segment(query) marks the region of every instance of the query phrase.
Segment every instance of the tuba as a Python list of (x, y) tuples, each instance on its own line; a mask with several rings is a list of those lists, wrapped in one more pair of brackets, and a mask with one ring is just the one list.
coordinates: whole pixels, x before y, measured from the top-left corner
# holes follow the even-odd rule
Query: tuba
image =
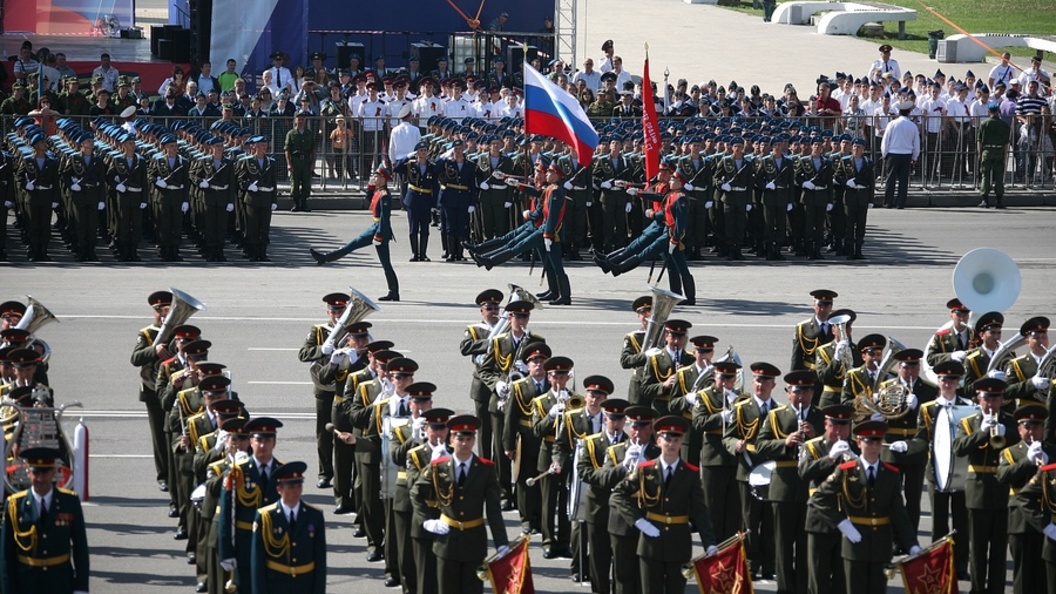
[(324, 343), (334, 346), (342, 342), (347, 335), (347, 326), (360, 321), (372, 313), (381, 311), (381, 308), (370, 299), (349, 285), (350, 299), (341, 317), (337, 321)]
[(686, 299), (685, 296), (650, 285), (649, 289), (653, 295), (653, 300), (651, 313), (644, 337), (642, 348), (643, 352), (649, 349), (660, 345), (663, 327), (675, 305)]
[(47, 308), (41, 303), (31, 296), (27, 295), (28, 306), (25, 313), (15, 328), (28, 332), (32, 337), (25, 345), (26, 349), (36, 343), (39, 343), (43, 349), (42, 361), (46, 362), (49, 360), (51, 353), (50, 345), (36, 336), (36, 332), (44, 326), (52, 322), (59, 322), (58, 318)]
[(207, 310), (206, 305), (187, 293), (170, 286), (170, 291), (173, 295), (173, 300), (168, 314), (165, 318), (152, 346), (168, 343), (174, 328), (185, 323), (189, 319), (198, 312)]
[(1014, 350), (1025, 345), (1027, 341), (1026, 337), (1018, 332), (1017, 335), (1001, 343), (995, 352), (988, 365), (987, 371), (988, 373), (995, 370), (1002, 370), (1015, 355)]

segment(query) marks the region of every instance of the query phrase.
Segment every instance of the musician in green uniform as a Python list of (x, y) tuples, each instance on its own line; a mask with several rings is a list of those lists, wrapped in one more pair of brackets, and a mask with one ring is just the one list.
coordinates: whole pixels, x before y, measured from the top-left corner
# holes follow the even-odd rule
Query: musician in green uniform
[[(226, 435), (226, 440), (219, 451), (220, 457), (209, 463), (206, 468), (202, 506), (203, 517), (207, 517), (209, 522), (204, 550), (199, 551), (199, 556), (204, 556), (206, 564), (206, 581), (204, 590), (210, 594), (223, 594), (227, 580), (234, 579), (234, 573), (227, 573), (220, 567), (219, 548), (219, 540), (220, 500), (228, 470), (235, 464), (245, 461), (250, 455), (250, 437), (244, 428), (250, 419), (243, 417), (232, 417), (221, 422), (220, 428)], [(195, 588), (199, 593), (203, 589)]]
[(252, 591), (256, 594), (325, 594), (327, 576), (325, 523), (322, 511), (302, 501), (304, 476), (307, 466), (304, 462), (291, 462), (280, 466), (275, 470), (274, 481), (279, 500), (257, 510), (252, 524)]
[(85, 523), (80, 501), (76, 493), (55, 486), (56, 461), (61, 452), (52, 448), (36, 447), (23, 450), (20, 454), (29, 473), (31, 488), (7, 497), (0, 544), (0, 590), (10, 594), (48, 593), (61, 594), (86, 594), (89, 590), (89, 554)]
[(694, 362), (695, 357), (685, 351), (686, 333), (693, 326), (689, 321), (676, 319), (664, 322), (664, 348), (654, 347), (644, 352), (646, 359), (639, 380), (639, 400), (641, 404), (650, 405), (661, 415), (666, 415), (669, 411), (669, 401), (674, 397), (683, 395), (676, 384), (677, 380), (676, 370)]
[(1050, 391), (1051, 378), (1040, 375), (1040, 363), (1049, 348), (1048, 330), (1050, 323), (1049, 318), (1038, 316), (1026, 321), (1020, 328), (1020, 334), (1026, 338), (1026, 345), (1028, 352), (1010, 361), (1005, 368), (1008, 385), (1004, 396), (1020, 405), (1028, 401), (1045, 401)]
[[(1041, 467), (1015, 497), (1016, 505), (1022, 509), (1027, 520), (1035, 529), (1043, 534), (1043, 544), (1041, 550), (1041, 556), (1046, 574), (1044, 591), (1056, 591), (1056, 523), (1052, 519), (1056, 512), (1056, 497), (1050, 488), (1052, 481), (1056, 480), (1056, 463), (1050, 462)], [(1036, 549), (1029, 553), (1037, 556)]]
[[(431, 462), (440, 458), (450, 456), (448, 422), (454, 412), (445, 408), (434, 408), (421, 413), (421, 418), (425, 419), (424, 429), (425, 439), (407, 452), (406, 477), (408, 495), (424, 470), (430, 466)], [(412, 500), (412, 513), (410, 525), (410, 533), (415, 579), (419, 594), (438, 594), (437, 575), (437, 557), (432, 553), (433, 535), (423, 528), (423, 523), (430, 519), (439, 519), (440, 513), (436, 507), (414, 505)]]
[(528, 483), (536, 468), (530, 462), (538, 458), (532, 455), (540, 450), (541, 440), (533, 433), (532, 423), (533, 399), (549, 392), (550, 386), (544, 365), (552, 355), (551, 348), (542, 342), (534, 341), (525, 347), (524, 354), (527, 370), (526, 377), (511, 383), (505, 409), (504, 431), (501, 437), (504, 456), (512, 461), (512, 466), (517, 469), (512, 475), (516, 493), (516, 505), (520, 519), (522, 535), (541, 532), (541, 511), (540, 486), (535, 482)]
[(996, 208), (1001, 209), (1005, 208), (1003, 203), (1005, 168), (1012, 135), (1011, 127), (1000, 116), (1000, 107), (997, 101), (991, 101), (988, 106), (989, 117), (979, 124), (976, 140), (976, 150), (981, 159), (979, 165), (982, 200), (979, 206), (985, 208), (990, 208), (990, 191), (992, 185), (996, 198)]
[[(681, 416), (692, 422), (695, 406), (698, 401), (698, 392), (714, 384), (714, 369), (711, 362), (714, 354), (714, 346), (718, 338), (706, 334), (689, 338), (689, 343), (693, 345), (693, 362), (676, 370), (676, 394), (669, 402), (669, 413)], [(703, 446), (703, 432), (691, 423), (691, 429), (683, 439), (682, 459), (694, 465), (699, 465), (701, 450)]]
[[(1006, 374), (1000, 367), (990, 370), (993, 357), (997, 352), (1001, 342), (1002, 329), (1005, 317), (999, 312), (986, 312), (976, 321), (974, 329), (975, 342), (977, 346), (969, 351), (965, 358), (964, 363), (966, 370), (965, 383), (966, 389), (971, 390), (975, 381), (988, 377), (1006, 380)], [(1005, 406), (1009, 406), (1008, 401)]]
[(614, 398), (605, 400), (601, 406), (604, 412), (604, 423), (601, 430), (584, 438), (582, 452), (579, 458), (576, 470), (586, 492), (585, 505), (583, 512), (589, 546), (589, 579), (593, 594), (610, 594), (610, 568), (613, 556), (607, 528), (610, 513), (609, 502), (611, 487), (606, 484), (605, 474), (606, 454), (609, 448), (627, 440), (624, 432), (625, 412), (629, 405), (626, 400)]
[(815, 359), (815, 371), (818, 383), (822, 386), (822, 394), (817, 403), (821, 407), (841, 403), (844, 383), (848, 372), (855, 368), (862, 366), (863, 362), (858, 346), (851, 341), (851, 328), (856, 318), (856, 313), (848, 308), (831, 311), (830, 319), (849, 317), (843, 325), (833, 325), (833, 340), (817, 348)]
[(882, 334), (869, 334), (858, 341), (857, 345), (863, 361), (862, 365), (848, 371), (844, 380), (842, 394), (838, 403), (847, 404), (853, 407), (856, 399), (867, 398), (871, 401), (874, 393), (874, 386), (889, 378), (886, 370), (881, 370), (879, 366), (887, 340)]
[(723, 541), (736, 533), (740, 527), (740, 506), (735, 476), (738, 462), (722, 443), (723, 432), (733, 421), (733, 403), (742, 396), (734, 388), (741, 366), (735, 361), (729, 360), (713, 363), (713, 384), (686, 395), (685, 399), (691, 404), (693, 430), (701, 435), (702, 444), (698, 453), (705, 498), (717, 539)]
[[(511, 312), (505, 312), (501, 318), (499, 313), (503, 295), (498, 289), (486, 289), (477, 295), (475, 301), (480, 311), (481, 321), (468, 326), (460, 343), (460, 353), (464, 356), (471, 356), (474, 367), (470, 390), (470, 396), (474, 404), (474, 412), (484, 423), (481, 433), (483, 452), (490, 452), (493, 424), (487, 410), (494, 390), (483, 382), (481, 374), (485, 356), (492, 347), (492, 339), (499, 335), (498, 326), (504, 326), (509, 329)], [(501, 438), (501, 429), (498, 434)]]
[(334, 331), (349, 302), (349, 295), (337, 292), (325, 295), (322, 299), (326, 306), (328, 320), (326, 324), (317, 324), (311, 328), (298, 354), (301, 363), (311, 363), (310, 372), (312, 376), (315, 401), (315, 431), (318, 462), (318, 477), (317, 488), (330, 488), (334, 477), (333, 454), (333, 433), (325, 428), (332, 420), (332, 412), (335, 389), (334, 382), (323, 382), (320, 377), (320, 369), (325, 362), (329, 361), (338, 345), (329, 340)]
[(630, 332), (625, 335), (620, 357), (621, 368), (631, 370), (631, 374), (628, 387), (628, 401), (635, 405), (639, 400), (639, 380), (646, 358), (643, 352), (646, 335), (652, 312), (652, 306), (653, 300), (651, 296), (644, 295), (635, 299), (632, 303), (632, 310), (636, 313), (641, 328)]
[[(818, 347), (831, 341), (833, 337), (831, 326), (828, 322), (833, 306), (833, 300), (839, 295), (834, 291), (823, 289), (819, 289), (810, 292), (813, 299), (813, 317), (796, 325), (793, 341), (792, 356), (790, 367), (791, 371), (802, 369), (815, 369), (815, 352)], [(819, 399), (821, 394), (815, 394)]]
[(284, 147), (285, 155), (288, 166), (291, 183), (291, 198), (294, 203), (290, 210), (296, 212), (301, 211), (310, 212), (307, 201), (311, 193), (311, 173), (315, 158), (315, 134), (307, 125), (307, 119), (311, 113), (299, 110), (294, 117), (294, 127), (286, 134)]
[(544, 365), (550, 386), (548, 391), (532, 400), (532, 427), (536, 437), (541, 441), (537, 457), (536, 471), (542, 473), (541, 484), (541, 517), (544, 559), (552, 559), (558, 557), (572, 558), (572, 552), (569, 545), (571, 527), (567, 512), (567, 495), (568, 467), (562, 468), (553, 460), (553, 445), (562, 431), (561, 424), (566, 410), (581, 405), (580, 398), (568, 384), (574, 364), (570, 357), (556, 356), (548, 359)]
[(160, 363), (172, 357), (167, 344), (153, 344), (170, 309), (173, 297), (169, 291), (155, 291), (148, 296), (148, 303), (153, 311), (153, 323), (137, 332), (136, 345), (131, 356), (131, 363), (140, 369), (140, 382), (139, 399), (146, 407), (153, 448), (157, 484), (162, 491), (168, 491), (168, 456), (164, 430), (165, 411), (162, 409), (161, 402), (155, 389), (155, 381)]

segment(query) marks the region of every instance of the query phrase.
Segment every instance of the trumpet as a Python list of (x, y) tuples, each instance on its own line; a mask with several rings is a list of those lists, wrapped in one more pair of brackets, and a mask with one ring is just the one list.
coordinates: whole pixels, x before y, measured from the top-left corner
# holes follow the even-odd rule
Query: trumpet
[(990, 428), (988, 445), (993, 450), (999, 450), (1004, 448), (1007, 444), (1006, 438), (1000, 434), (998, 415), (994, 412), (993, 417), (996, 423)]

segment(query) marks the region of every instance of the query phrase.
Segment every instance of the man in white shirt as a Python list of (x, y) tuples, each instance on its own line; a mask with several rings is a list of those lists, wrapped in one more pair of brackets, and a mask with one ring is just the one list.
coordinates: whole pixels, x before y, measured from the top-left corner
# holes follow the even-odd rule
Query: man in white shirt
[(420, 95), (415, 102), (413, 107), (414, 113), (417, 118), (419, 128), (424, 129), (428, 129), (428, 121), (430, 117), (444, 114), (444, 102), (434, 93), (435, 85), (435, 80), (429, 76), (420, 80), (419, 87)]
[(1040, 87), (1047, 89), (1051, 83), (1051, 79), (1048, 72), (1041, 68), (1041, 59), (1038, 55), (1031, 58), (1031, 67), (1025, 70), (1020, 74), (1019, 79), (1023, 88), (1028, 88), (1031, 81), (1038, 81)]
[(968, 109), (968, 86), (959, 82), (954, 88), (954, 95), (946, 102), (946, 115), (949, 128), (952, 132), (952, 136), (947, 148), (954, 150), (952, 174), (957, 182), (962, 181), (964, 173), (971, 175), (973, 162), (969, 160), (965, 163), (966, 158), (974, 147), (975, 141)]
[(380, 154), (383, 130), (385, 126), (386, 104), (378, 96), (378, 85), (374, 81), (366, 83), (367, 97), (360, 104), (356, 116), (360, 121), (363, 137), (361, 155), (358, 171), (363, 172), (371, 171), (373, 160), (376, 155)]
[(276, 51), (270, 55), (273, 65), (265, 72), (271, 72), (272, 86), (273, 94), (277, 96), (279, 90), (285, 88), (289, 88), (293, 91), (293, 76), (289, 69), (284, 66), (284, 53), (280, 51)]
[[(920, 140), (917, 125), (908, 117), (914, 108), (913, 102), (906, 100), (895, 106), (900, 115), (886, 127), (881, 144), (881, 152), (886, 162), (887, 172), (885, 195), (885, 207), (903, 209), (905, 204), (911, 168), (916, 162), (920, 153)], [(896, 184), (898, 192), (896, 200)]]
[(111, 59), (109, 53), (102, 53), (100, 59), (100, 66), (93, 70), (93, 75), (97, 75), (101, 77), (103, 87), (112, 93), (116, 92), (119, 75), (118, 69), (111, 66)]
[(988, 84), (992, 89), (998, 82), (1003, 83), (1007, 86), (1011, 79), (1015, 77), (1015, 68), (1011, 63), (1011, 55), (1008, 51), (1001, 55), (1001, 63), (990, 70), (988, 77)]
[(460, 79), (456, 79), (451, 82), (450, 87), (452, 95), (451, 99), (445, 106), (444, 115), (449, 118), (460, 124), (464, 118), (472, 116), (472, 108), (470, 104), (462, 95), (464, 88), (464, 82)]
[(890, 73), (891, 77), (895, 80), (900, 80), (902, 75), (898, 62), (891, 58), (892, 45), (884, 44), (879, 47), (880, 54), (880, 58), (872, 63), (870, 67), (869, 78), (873, 80), (877, 80)]
[[(398, 125), (394, 126), (389, 136), (389, 156), (390, 162), (395, 163), (402, 159), (412, 156), (415, 152), (415, 147), (421, 139), (421, 133), (418, 127), (411, 123), (413, 115), (412, 102), (406, 101), (400, 105), (399, 111), (395, 114)], [(397, 174), (397, 182), (400, 188), (401, 199), (406, 193), (406, 176), (402, 174)]]
[(940, 154), (950, 148), (942, 146), (943, 135), (946, 125), (946, 103), (941, 96), (941, 85), (937, 82), (931, 82), (927, 94), (918, 104), (923, 116), (923, 124), (925, 132), (925, 156), (923, 167), (926, 179), (930, 180), (944, 173), (940, 171), (938, 162)]
[(606, 73), (615, 69), (614, 46), (612, 39), (605, 41), (602, 46), (601, 49), (605, 56), (600, 63), (599, 70), (602, 73)]
[(522, 91), (515, 89), (506, 95), (504, 105), (500, 112), (500, 119), (504, 117), (520, 118), (523, 117), (523, 107), (520, 103), (520, 98)]
[(573, 78), (573, 83), (577, 83), (581, 80), (585, 82), (587, 88), (595, 92), (601, 87), (601, 74), (603, 73), (594, 70), (594, 59), (587, 57), (583, 64), (583, 70), (577, 73)]

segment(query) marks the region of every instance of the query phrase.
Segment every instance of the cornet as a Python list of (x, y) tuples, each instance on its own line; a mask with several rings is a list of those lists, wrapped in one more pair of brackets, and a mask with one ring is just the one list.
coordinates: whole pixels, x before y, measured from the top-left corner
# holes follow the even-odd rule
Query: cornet
[(990, 429), (988, 445), (993, 450), (999, 450), (1004, 448), (1007, 444), (1006, 438), (1000, 434), (1000, 425), (998, 415), (995, 413), (991, 415), (984, 415), (984, 417), (989, 416), (994, 419), (995, 423)]

